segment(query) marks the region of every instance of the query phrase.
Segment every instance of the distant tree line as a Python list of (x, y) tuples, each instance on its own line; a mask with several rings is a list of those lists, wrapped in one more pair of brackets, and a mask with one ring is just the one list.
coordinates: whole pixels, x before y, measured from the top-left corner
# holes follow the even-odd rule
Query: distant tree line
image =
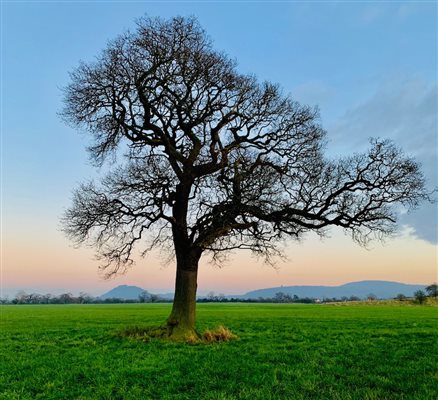
[[(0, 298), (0, 304), (106, 304), (129, 303), (171, 303), (174, 299), (160, 297), (159, 295), (150, 293), (146, 291), (142, 292), (136, 299), (108, 298), (103, 299), (99, 297), (94, 297), (87, 293), (81, 291), (77, 297), (70, 293), (64, 293), (59, 295), (30, 293), (30, 294), (20, 290), (13, 299), (5, 298)], [(235, 297), (227, 297), (221, 293), (217, 294), (210, 292), (204, 297), (197, 298), (197, 303), (213, 303), (217, 302), (222, 303), (234, 302), (247, 303), (295, 303), (310, 304), (340, 302), (360, 301), (362, 299), (356, 296), (348, 296), (318, 299), (306, 297), (302, 298), (296, 295), (292, 295), (282, 292), (278, 292), (272, 297), (245, 298)], [(438, 298), (438, 285), (435, 283), (428, 286), (424, 290), (419, 290), (415, 292), (413, 298), (409, 298), (403, 294), (399, 294), (394, 298), (399, 301), (407, 301), (413, 299), (416, 303), (421, 304), (425, 303), (427, 297), (434, 298)], [(373, 294), (369, 294), (365, 300), (372, 301), (379, 299)]]
[(276, 293), (274, 297), (270, 297), (246, 298), (240, 298), (227, 297), (223, 294), (214, 294), (214, 292), (210, 292), (207, 296), (202, 298), (198, 298), (197, 301), (199, 303), (224, 302), (224, 303), (229, 302), (254, 303), (313, 303), (317, 302), (317, 299), (309, 298), (300, 298), (295, 295), (291, 296), (282, 292)]
[(161, 298), (157, 295), (146, 292), (142, 292), (136, 299), (106, 298), (95, 297), (82, 291), (78, 296), (75, 296), (71, 293), (64, 293), (59, 295), (45, 294), (31, 293), (29, 294), (23, 291), (19, 291), (15, 297), (11, 299), (5, 298), (0, 298), (0, 303), (3, 304), (105, 304), (128, 303), (143, 303), (166, 302), (170, 302), (173, 300)]
[(45, 294), (32, 293), (28, 293), (21, 291), (16, 294), (14, 298), (10, 299), (3, 299), (0, 301), (4, 304), (71, 304), (89, 304), (95, 301), (94, 297), (82, 291), (78, 296), (75, 296), (71, 293), (63, 293), (59, 295)]
[[(416, 303), (421, 304), (425, 304), (426, 300), (428, 297), (437, 299), (438, 295), (438, 284), (434, 283), (430, 285), (428, 285), (424, 290), (419, 290), (415, 292), (413, 298)], [(403, 294), (398, 294), (395, 298), (396, 300), (403, 301), (410, 300)]]

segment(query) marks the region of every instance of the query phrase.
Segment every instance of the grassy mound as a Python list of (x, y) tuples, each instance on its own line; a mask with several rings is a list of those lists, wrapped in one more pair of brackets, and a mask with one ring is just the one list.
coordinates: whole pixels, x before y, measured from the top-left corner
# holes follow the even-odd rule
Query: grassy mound
[(134, 326), (123, 329), (117, 332), (117, 336), (122, 338), (126, 337), (141, 341), (148, 342), (153, 339), (157, 339), (183, 342), (192, 344), (201, 343), (209, 344), (210, 343), (227, 342), (239, 338), (227, 328), (220, 324), (216, 329), (207, 329), (201, 334), (194, 332), (183, 337), (184, 338), (169, 336), (169, 332), (167, 326), (156, 326), (144, 327)]

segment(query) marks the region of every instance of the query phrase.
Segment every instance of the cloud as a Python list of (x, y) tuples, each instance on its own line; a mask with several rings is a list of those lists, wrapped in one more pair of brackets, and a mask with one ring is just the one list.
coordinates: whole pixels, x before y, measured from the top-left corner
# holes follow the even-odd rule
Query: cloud
[(303, 104), (307, 104), (311, 106), (317, 105), (323, 109), (328, 108), (331, 100), (335, 94), (335, 90), (334, 89), (319, 81), (314, 80), (306, 82), (293, 88), (292, 92), (293, 98), (302, 103)]
[[(378, 22), (384, 22), (389, 17), (395, 16), (396, 20), (400, 22), (403, 22), (408, 19), (418, 11), (419, 5), (414, 3), (403, 3), (399, 5), (395, 3), (392, 4), (381, 2), (379, 3), (372, 3), (363, 7), (359, 8), (359, 12), (356, 21), (361, 26), (368, 26)], [(420, 6), (425, 6), (422, 3)]]
[(397, 18), (401, 21), (403, 21), (407, 19), (415, 13), (418, 9), (418, 4), (412, 3), (402, 3), (398, 8), (396, 14)]
[(369, 25), (375, 22), (383, 17), (385, 13), (385, 6), (384, 8), (382, 4), (379, 4), (370, 6), (364, 8), (359, 15), (359, 19), (358, 22), (362, 25)]
[(407, 225), (401, 225), (400, 229), (399, 230), (399, 237), (405, 239), (418, 239), (415, 229), (411, 226)]
[[(420, 162), (427, 181), (427, 185), (432, 189), (438, 187), (438, 167), (437, 163), (438, 149), (438, 121), (437, 111), (438, 87), (436, 83), (431, 83), (420, 79), (394, 78), (378, 86), (372, 95), (358, 105), (351, 108), (329, 129), (331, 151), (337, 153), (350, 153), (356, 151), (363, 151), (367, 146), (369, 137), (389, 138), (404, 149), (406, 153)], [(438, 244), (438, 209), (437, 204), (425, 204), (415, 211), (400, 215), (400, 223), (412, 226), (415, 230), (418, 237)]]

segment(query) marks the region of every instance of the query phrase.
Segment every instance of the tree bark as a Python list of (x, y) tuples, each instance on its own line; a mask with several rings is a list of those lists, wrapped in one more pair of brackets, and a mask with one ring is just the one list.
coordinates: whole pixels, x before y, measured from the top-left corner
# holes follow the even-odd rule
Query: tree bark
[(195, 256), (189, 252), (188, 252), (177, 257), (177, 268), (175, 286), (175, 292), (172, 310), (167, 322), (168, 337), (177, 340), (197, 340), (199, 336), (195, 329), (196, 315), (196, 302), (197, 280), (198, 264), (200, 256)]

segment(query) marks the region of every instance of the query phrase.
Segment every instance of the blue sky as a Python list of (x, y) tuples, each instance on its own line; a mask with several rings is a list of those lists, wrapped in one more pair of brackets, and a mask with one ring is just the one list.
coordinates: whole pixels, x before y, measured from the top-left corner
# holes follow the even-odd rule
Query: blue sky
[[(357, 1), (341, 2), (109, 2), (72, 2), (2, 1), (2, 214), (5, 255), (11, 242), (24, 252), (32, 252), (27, 244), (37, 241), (41, 250), (61, 253), (68, 244), (59, 231), (59, 217), (69, 204), (72, 189), (81, 181), (97, 173), (89, 164), (84, 148), (88, 142), (86, 135), (80, 135), (62, 123), (57, 114), (62, 106), (62, 88), (68, 81), (68, 72), (78, 65), (79, 60), (90, 61), (103, 49), (107, 41), (127, 29), (134, 29), (134, 20), (146, 14), (153, 16), (195, 15), (219, 48), (237, 60), (241, 72), (255, 74), (259, 79), (277, 82), (301, 102), (319, 106), (323, 125), (328, 131), (328, 150), (331, 155), (345, 154), (366, 148), (368, 137), (389, 137), (422, 162), (431, 189), (437, 185), (437, 2), (363, 2)], [(401, 216), (401, 224), (409, 226), (415, 238), (437, 244), (437, 205), (426, 205), (413, 214)]]

